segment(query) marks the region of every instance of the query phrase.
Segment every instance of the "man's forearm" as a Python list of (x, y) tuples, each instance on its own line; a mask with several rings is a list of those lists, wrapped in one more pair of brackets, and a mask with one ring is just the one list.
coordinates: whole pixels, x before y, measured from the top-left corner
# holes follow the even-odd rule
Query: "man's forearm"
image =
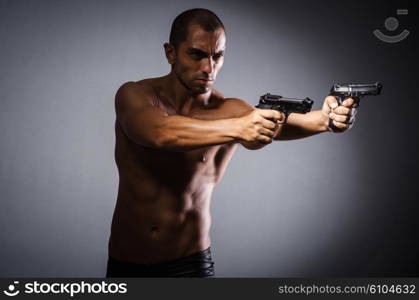
[(237, 118), (214, 120), (209, 121), (205, 120), (194, 119), (176, 115), (166, 117), (166, 119), (159, 128), (156, 140), (156, 146), (161, 149), (173, 151), (185, 151), (197, 149), (199, 148), (238, 141), (238, 125)]
[(327, 122), (328, 124), (328, 117), (324, 115), (321, 110), (315, 110), (317, 111), (312, 111), (306, 114), (300, 114), (294, 113), (289, 115), (286, 123), (283, 127), (281, 131), (278, 135), (274, 137), (274, 140), (285, 140), (298, 139), (307, 137), (323, 132), (328, 131)]

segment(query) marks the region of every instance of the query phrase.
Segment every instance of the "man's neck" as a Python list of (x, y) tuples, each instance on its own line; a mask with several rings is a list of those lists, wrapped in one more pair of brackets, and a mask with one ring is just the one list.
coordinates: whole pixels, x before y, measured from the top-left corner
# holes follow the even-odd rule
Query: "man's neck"
[(186, 114), (193, 108), (194, 104), (201, 103), (205, 105), (207, 104), (211, 94), (211, 90), (204, 94), (194, 94), (183, 85), (179, 80), (172, 70), (168, 75), (163, 77), (165, 89), (167, 93), (167, 96), (171, 102), (171, 104), (178, 113), (182, 114)]

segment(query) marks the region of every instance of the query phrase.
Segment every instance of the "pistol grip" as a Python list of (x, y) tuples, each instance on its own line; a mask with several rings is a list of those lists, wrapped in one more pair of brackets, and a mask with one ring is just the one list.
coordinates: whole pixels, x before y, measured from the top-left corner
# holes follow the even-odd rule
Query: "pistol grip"
[[(344, 100), (350, 98), (354, 99), (357, 103), (359, 103), (360, 97), (351, 95), (339, 96), (341, 95), (333, 95), (336, 99), (338, 103), (339, 106), (342, 105)], [(335, 132), (343, 131), (343, 130), (337, 127), (333, 124), (333, 120), (330, 120), (329, 118), (329, 122), (328, 124), (331, 129)], [(355, 112), (356, 114), (356, 111)]]

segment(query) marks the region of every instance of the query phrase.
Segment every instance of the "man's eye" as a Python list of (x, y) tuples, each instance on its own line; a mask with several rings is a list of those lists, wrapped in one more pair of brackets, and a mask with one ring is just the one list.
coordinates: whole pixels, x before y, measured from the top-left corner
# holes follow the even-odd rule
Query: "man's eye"
[(222, 54), (217, 54), (213, 56), (214, 59), (218, 59), (222, 57), (224, 55)]
[(198, 53), (191, 53), (191, 56), (195, 59), (202, 59), (204, 56)]

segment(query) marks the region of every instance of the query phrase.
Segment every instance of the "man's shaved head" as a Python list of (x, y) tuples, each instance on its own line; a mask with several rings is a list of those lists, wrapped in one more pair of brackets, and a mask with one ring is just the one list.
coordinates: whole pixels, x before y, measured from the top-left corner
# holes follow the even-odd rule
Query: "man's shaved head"
[(174, 47), (176, 49), (178, 49), (178, 46), (187, 39), (188, 29), (190, 24), (197, 24), (201, 26), (204, 30), (208, 32), (212, 32), (218, 29), (218, 28), (222, 28), (225, 32), (224, 26), (222, 22), (215, 13), (207, 9), (199, 8), (195, 8), (183, 12), (176, 17), (172, 24), (169, 41)]

